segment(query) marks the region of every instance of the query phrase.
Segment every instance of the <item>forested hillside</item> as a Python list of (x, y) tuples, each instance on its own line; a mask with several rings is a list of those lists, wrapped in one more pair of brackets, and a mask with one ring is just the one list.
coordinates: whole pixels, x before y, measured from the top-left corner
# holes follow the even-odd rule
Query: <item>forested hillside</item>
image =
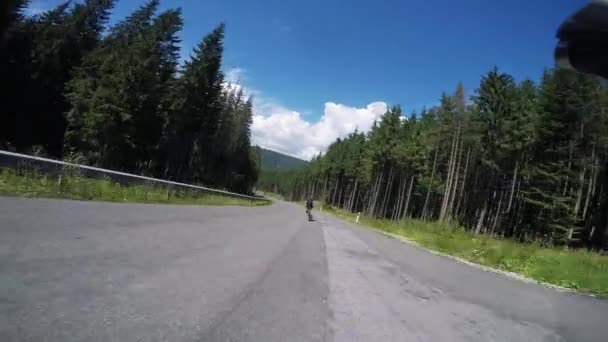
[(149, 0), (126, 18), (111, 26), (107, 24), (115, 0), (87, 0), (80, 2), (66, 2), (52, 10), (31, 17), (25, 14), (28, 0), (11, 0), (3, 3), (0, 24), (0, 73), (4, 87), (0, 97), (2, 115), (0, 126), (0, 148), (29, 153), (35, 153), (111, 169), (187, 182), (193, 182), (243, 192), (250, 192), (257, 179), (257, 165), (250, 149), (250, 127), (252, 120), (252, 100), (225, 82), (221, 69), (223, 49), (224, 25), (220, 24), (211, 32), (203, 37), (184, 65), (179, 65), (180, 47), (179, 33), (182, 28), (182, 14), (178, 8), (159, 12), (159, 0)]
[(254, 146), (253, 148), (256, 154), (259, 158), (260, 169), (265, 170), (288, 170), (301, 167), (306, 165), (308, 163), (306, 161), (281, 153), (274, 151), (262, 148), (258, 146)]
[(280, 174), (267, 172), (261, 176), (260, 187), (298, 200), (309, 196), (351, 211), (397, 220), (407, 217), (444, 221), (455, 220), (474, 232), (513, 238), (520, 241), (539, 241), (543, 243), (603, 248), (605, 243), (608, 208), (608, 184), (606, 180), (608, 156), (608, 92), (592, 77), (569, 71), (545, 71), (538, 85), (529, 80), (517, 83), (512, 76), (495, 69), (482, 76), (479, 87), (469, 100), (461, 84), (450, 94), (443, 94), (439, 106), (405, 116), (399, 106), (391, 108), (368, 134), (356, 132), (334, 142), (325, 154), (316, 158), (304, 169)]

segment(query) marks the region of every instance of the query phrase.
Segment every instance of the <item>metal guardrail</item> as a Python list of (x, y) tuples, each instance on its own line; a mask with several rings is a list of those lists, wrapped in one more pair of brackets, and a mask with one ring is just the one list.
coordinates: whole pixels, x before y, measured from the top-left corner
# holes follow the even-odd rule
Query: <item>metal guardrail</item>
[(21, 168), (25, 166), (35, 169), (31, 164), (38, 164), (35, 170), (46, 174), (57, 175), (63, 175), (65, 167), (79, 170), (81, 176), (92, 178), (108, 178), (113, 181), (125, 184), (149, 184), (166, 185), (199, 190), (206, 193), (215, 194), (229, 197), (246, 199), (257, 201), (271, 201), (267, 198), (263, 197), (245, 195), (217, 189), (149, 177), (122, 172), (89, 166), (23, 154), (0, 150), (0, 167)]

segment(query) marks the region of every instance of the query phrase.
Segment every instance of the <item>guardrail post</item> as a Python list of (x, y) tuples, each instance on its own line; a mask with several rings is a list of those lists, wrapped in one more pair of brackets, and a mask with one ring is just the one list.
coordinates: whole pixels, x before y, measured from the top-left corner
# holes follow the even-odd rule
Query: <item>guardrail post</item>
[(357, 213), (357, 215), (355, 221), (357, 223), (359, 223), (360, 213), (361, 212)]

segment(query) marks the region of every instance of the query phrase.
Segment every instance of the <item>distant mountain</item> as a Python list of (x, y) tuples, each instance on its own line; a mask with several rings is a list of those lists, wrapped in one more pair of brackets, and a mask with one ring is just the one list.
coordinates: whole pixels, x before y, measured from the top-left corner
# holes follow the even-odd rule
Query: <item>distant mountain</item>
[(290, 156), (274, 151), (262, 148), (258, 146), (254, 146), (253, 149), (257, 152), (260, 157), (261, 161), (261, 170), (286, 170), (298, 168), (306, 165), (308, 161), (306, 161)]

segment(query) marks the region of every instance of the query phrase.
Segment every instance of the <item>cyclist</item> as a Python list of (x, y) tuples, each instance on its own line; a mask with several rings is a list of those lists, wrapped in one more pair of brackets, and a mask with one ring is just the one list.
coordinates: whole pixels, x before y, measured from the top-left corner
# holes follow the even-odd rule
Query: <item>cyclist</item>
[(312, 221), (312, 215), (311, 210), (312, 210), (314, 206), (313, 204), (313, 200), (309, 198), (306, 202), (306, 212), (308, 216), (308, 220), (311, 221)]

